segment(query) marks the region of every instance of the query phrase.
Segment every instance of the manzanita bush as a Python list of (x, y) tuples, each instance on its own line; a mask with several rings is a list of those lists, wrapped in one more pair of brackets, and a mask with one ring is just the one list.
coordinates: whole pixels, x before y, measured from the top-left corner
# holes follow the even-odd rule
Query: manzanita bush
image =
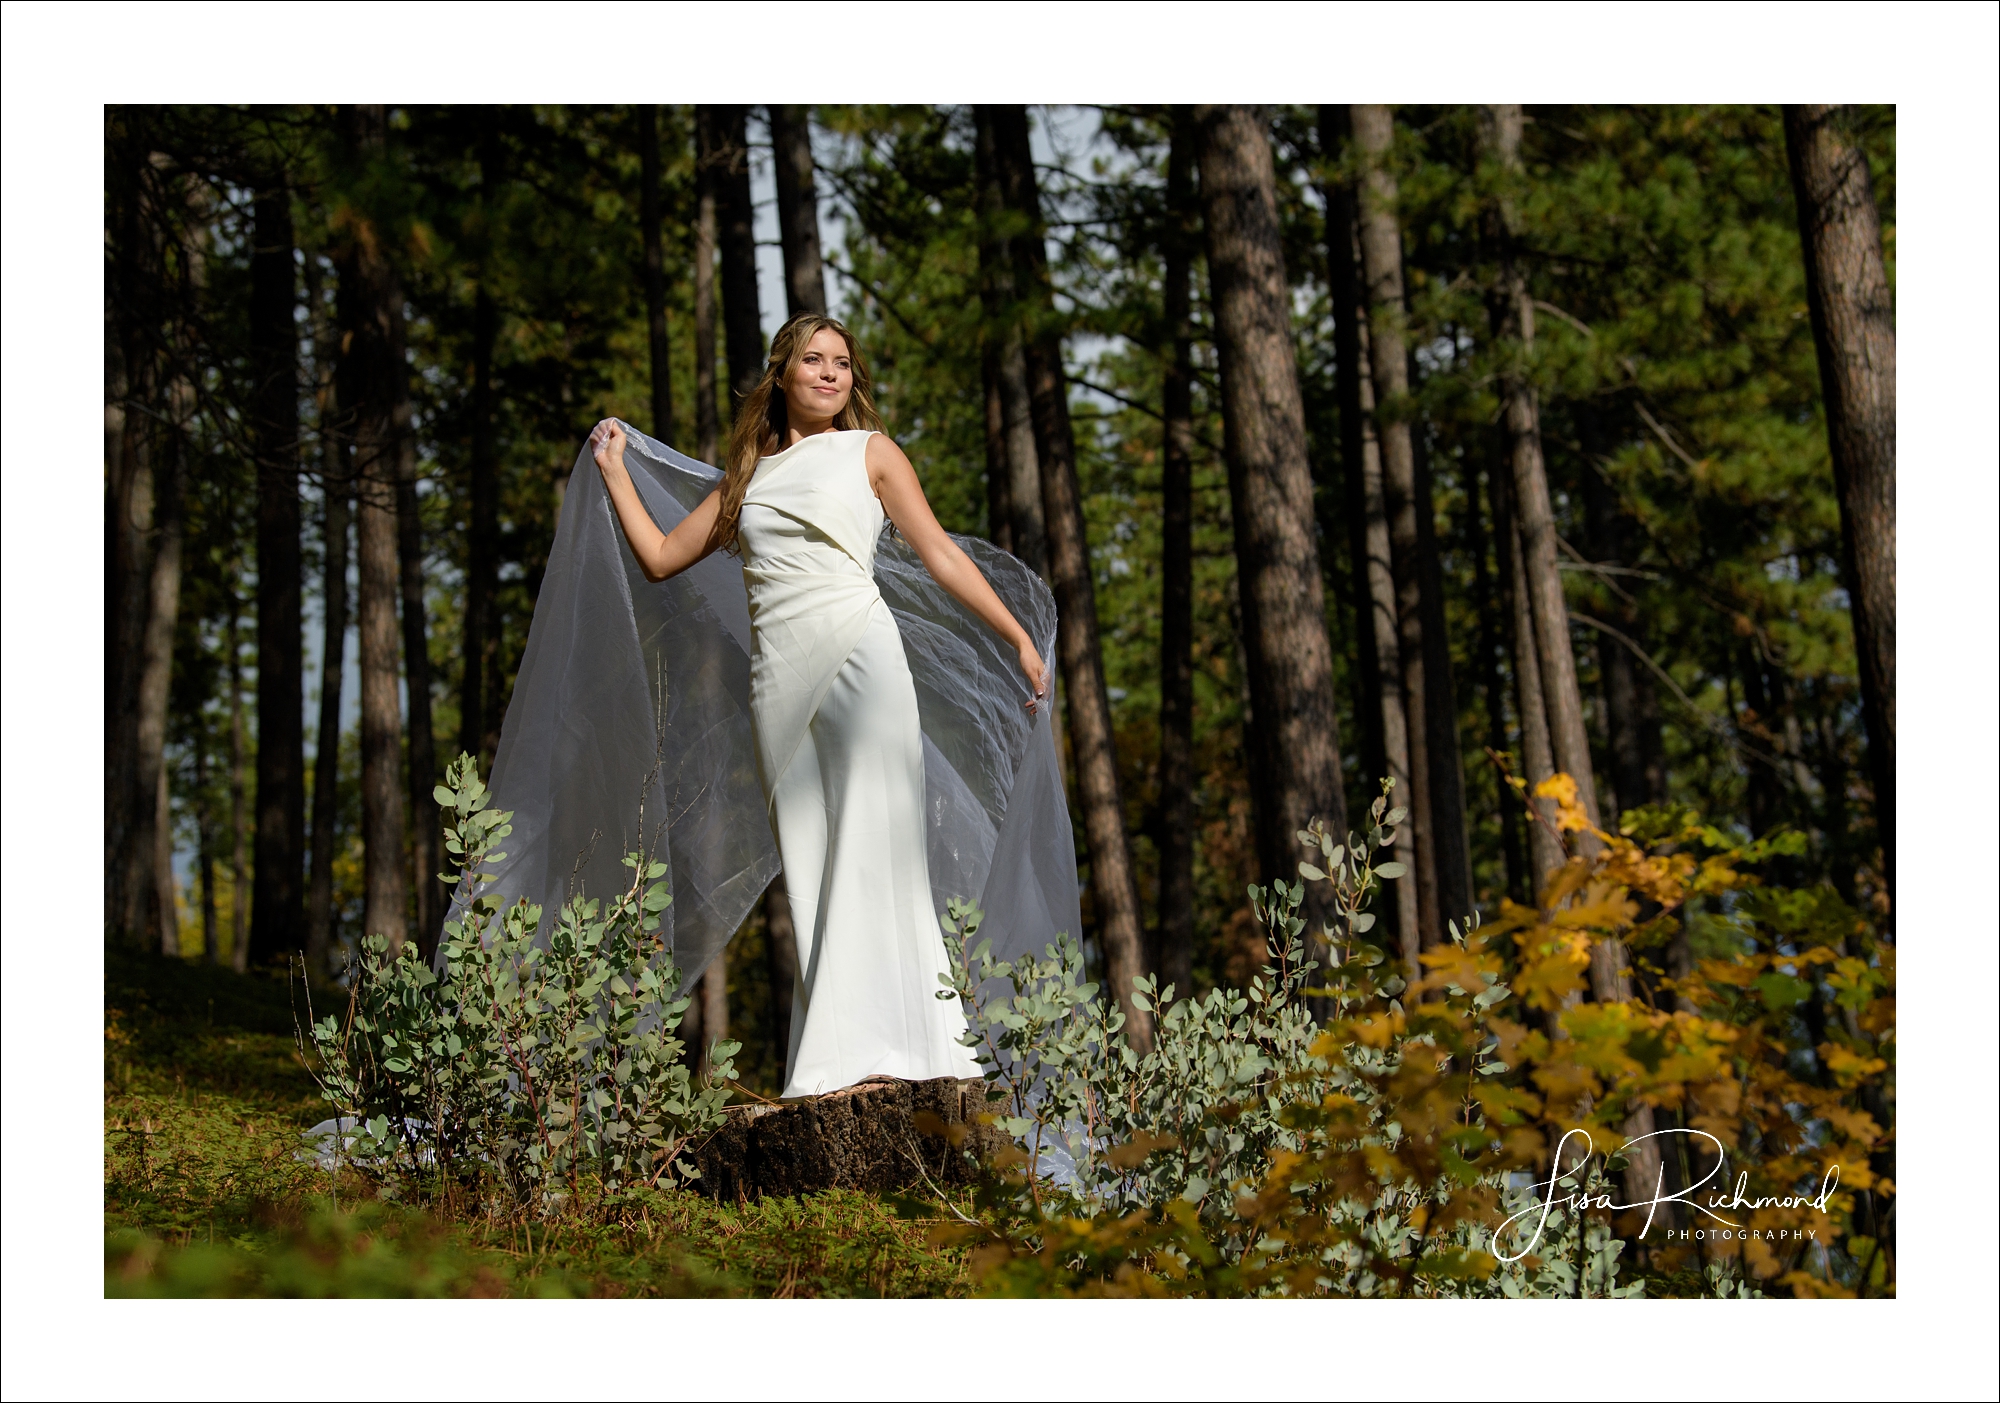
[(493, 1185), (548, 1212), (585, 1196), (614, 1197), (635, 1187), (691, 1180), (698, 1172), (679, 1152), (721, 1124), (738, 1043), (717, 1042), (703, 1077), (690, 1072), (677, 1031), (689, 1001), (676, 995), (680, 975), (659, 933), (666, 905), (665, 866), (635, 852), (624, 858), (633, 880), (607, 907), (582, 893), (570, 898), (544, 933), (541, 908), (522, 901), (506, 907), (482, 893), (512, 816), (494, 809), (472, 761), (462, 755), (435, 794), (447, 813), (446, 846), (458, 871), (459, 910), (444, 932), (441, 972), (434, 972), (410, 946), (393, 953), (381, 937), (370, 937), (353, 972), (346, 1010), (313, 1023), (310, 1034), (324, 1097), (355, 1130), (337, 1138), (350, 1163), (404, 1193), (439, 1186)]

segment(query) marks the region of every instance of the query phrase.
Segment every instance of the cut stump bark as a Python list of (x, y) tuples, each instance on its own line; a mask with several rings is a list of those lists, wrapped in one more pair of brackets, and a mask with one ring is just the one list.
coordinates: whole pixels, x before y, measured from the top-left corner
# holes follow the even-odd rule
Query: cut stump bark
[(697, 1192), (722, 1201), (797, 1196), (837, 1188), (878, 1192), (963, 1185), (972, 1181), (977, 1166), (967, 1152), (1000, 1142), (1000, 1133), (977, 1119), (986, 1106), (984, 1081), (941, 1078), (917, 1082), (867, 1082), (797, 1104), (751, 1103), (727, 1107), (725, 1125), (689, 1154), (701, 1173), (693, 1186)]

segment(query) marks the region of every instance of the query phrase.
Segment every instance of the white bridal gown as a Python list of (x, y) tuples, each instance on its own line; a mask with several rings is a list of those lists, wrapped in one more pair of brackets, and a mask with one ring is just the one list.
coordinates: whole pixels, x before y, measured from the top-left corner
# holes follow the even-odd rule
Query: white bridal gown
[[(883, 512), (866, 484), (864, 433), (818, 436), (762, 462), (741, 517), (742, 558), (719, 551), (662, 585), (643, 578), (586, 444), (569, 479), (490, 778), (495, 807), (512, 815), (486, 895), (541, 906), (544, 940), (564, 902), (625, 891), (634, 849), (662, 867), (673, 901), (659, 916), (685, 991), (725, 949), (783, 865), (802, 953), (787, 1091), (830, 1091), (875, 1073), (911, 1078), (970, 1074), (957, 1002), (932, 998), (945, 960), (937, 915), (954, 896), (978, 901), (995, 960), (1041, 952), (1059, 933), (1080, 931), (1076, 851), (1046, 707), (1027, 712), (1030, 691), (1013, 650), (934, 581), (907, 543), (881, 531)], [(670, 532), (716, 488), (723, 474), (628, 426), (627, 463), (648, 513)], [(1047, 658), (1054, 655), (1057, 613), (1047, 586), (1021, 562), (976, 537), (954, 537)]]
[(936, 998), (947, 964), (927, 866), (924, 753), (916, 690), (898, 627), (872, 573), (885, 511), (870, 487), (865, 457), (870, 431), (817, 434), (759, 462), (743, 502), (738, 532), (751, 621), (750, 702), (760, 778), (771, 808), (799, 948), (784, 1096), (829, 1092), (877, 1074), (907, 1079), (978, 1076), (981, 1068), (959, 1039), (967, 1025), (957, 1000)]

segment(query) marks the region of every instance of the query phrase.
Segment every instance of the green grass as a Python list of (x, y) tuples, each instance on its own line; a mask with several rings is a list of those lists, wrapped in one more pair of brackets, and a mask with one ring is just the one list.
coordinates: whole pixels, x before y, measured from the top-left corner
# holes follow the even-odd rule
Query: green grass
[(964, 1252), (929, 1246), (927, 1222), (868, 1194), (842, 1192), (729, 1206), (676, 1190), (648, 1194), (609, 1214), (542, 1219), (491, 1204), (398, 1204), (381, 1200), (371, 1182), (349, 1170), (335, 1176), (298, 1157), (301, 1131), (330, 1114), (298, 1051), (285, 983), (167, 959), (107, 953), (105, 1111), (105, 1287), (107, 1296), (522, 1296), (929, 1297), (967, 1294)]

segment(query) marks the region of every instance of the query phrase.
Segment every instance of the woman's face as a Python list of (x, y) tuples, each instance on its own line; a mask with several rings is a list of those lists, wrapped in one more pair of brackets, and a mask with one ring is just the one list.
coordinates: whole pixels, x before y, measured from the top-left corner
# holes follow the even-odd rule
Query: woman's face
[(828, 328), (822, 328), (812, 338), (784, 387), (791, 420), (795, 426), (829, 421), (847, 406), (853, 389), (853, 370), (846, 341), (840, 334)]

